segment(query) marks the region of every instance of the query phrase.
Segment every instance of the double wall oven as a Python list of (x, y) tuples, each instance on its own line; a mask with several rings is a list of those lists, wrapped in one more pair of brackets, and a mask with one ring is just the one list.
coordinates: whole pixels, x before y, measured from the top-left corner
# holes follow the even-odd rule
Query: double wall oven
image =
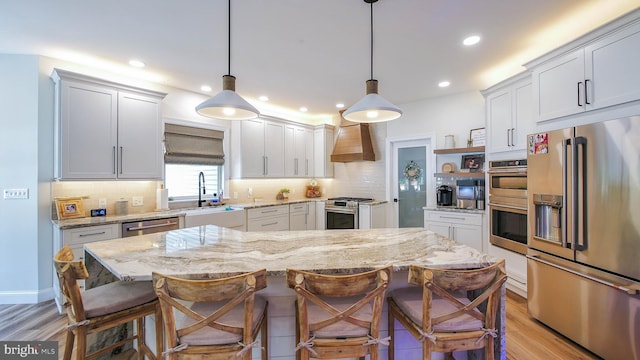
[(374, 199), (368, 198), (346, 197), (339, 197), (335, 198), (329, 198), (325, 204), (325, 211), (326, 229), (359, 229), (358, 219), (359, 215), (358, 212), (360, 203), (370, 202)]
[(527, 181), (527, 159), (517, 160), (491, 161), (489, 168), (489, 202), (490, 230), (489, 239), (491, 244), (522, 254), (527, 254), (527, 224), (528, 204)]

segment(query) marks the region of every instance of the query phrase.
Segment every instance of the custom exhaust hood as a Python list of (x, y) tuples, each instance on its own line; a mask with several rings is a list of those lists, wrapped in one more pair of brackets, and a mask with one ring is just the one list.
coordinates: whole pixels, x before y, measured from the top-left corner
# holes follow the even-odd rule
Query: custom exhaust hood
[(331, 162), (342, 162), (365, 161), (375, 161), (375, 156), (370, 135), (369, 124), (365, 123), (358, 123), (352, 122), (342, 119), (338, 132), (337, 138), (330, 158)]

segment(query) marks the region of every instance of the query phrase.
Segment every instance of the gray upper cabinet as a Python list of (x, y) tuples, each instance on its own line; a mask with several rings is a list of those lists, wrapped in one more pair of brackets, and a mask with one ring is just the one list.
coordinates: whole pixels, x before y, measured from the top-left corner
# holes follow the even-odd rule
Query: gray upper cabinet
[(157, 92), (134, 88), (66, 71), (55, 69), (52, 75), (55, 85), (56, 106), (55, 117), (55, 178), (64, 179), (162, 179), (162, 140), (161, 101), (166, 94)]

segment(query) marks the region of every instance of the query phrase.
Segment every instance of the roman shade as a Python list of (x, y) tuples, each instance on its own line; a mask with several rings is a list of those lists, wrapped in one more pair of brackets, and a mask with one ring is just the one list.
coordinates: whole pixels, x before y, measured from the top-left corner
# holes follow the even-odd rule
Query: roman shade
[(164, 163), (173, 164), (224, 165), (224, 155), (223, 146), (224, 132), (222, 131), (172, 124), (165, 124), (165, 131), (164, 135), (165, 147)]

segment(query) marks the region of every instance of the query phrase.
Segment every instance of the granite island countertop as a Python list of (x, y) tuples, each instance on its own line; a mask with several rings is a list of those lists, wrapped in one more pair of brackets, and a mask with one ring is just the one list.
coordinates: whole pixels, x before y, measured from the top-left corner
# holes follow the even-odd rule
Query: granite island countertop
[(323, 273), (355, 273), (370, 270), (392, 264), (395, 271), (407, 271), (409, 264), (419, 264), (437, 267), (466, 269), (479, 267), (494, 263), (497, 259), (423, 228), (402, 228), (359, 230), (325, 230), (269, 232), (242, 232), (210, 225), (126, 238), (84, 244), (85, 251), (120, 280), (150, 280), (153, 271), (176, 276), (228, 276), (264, 268), (270, 276), (284, 276), (287, 267)]

